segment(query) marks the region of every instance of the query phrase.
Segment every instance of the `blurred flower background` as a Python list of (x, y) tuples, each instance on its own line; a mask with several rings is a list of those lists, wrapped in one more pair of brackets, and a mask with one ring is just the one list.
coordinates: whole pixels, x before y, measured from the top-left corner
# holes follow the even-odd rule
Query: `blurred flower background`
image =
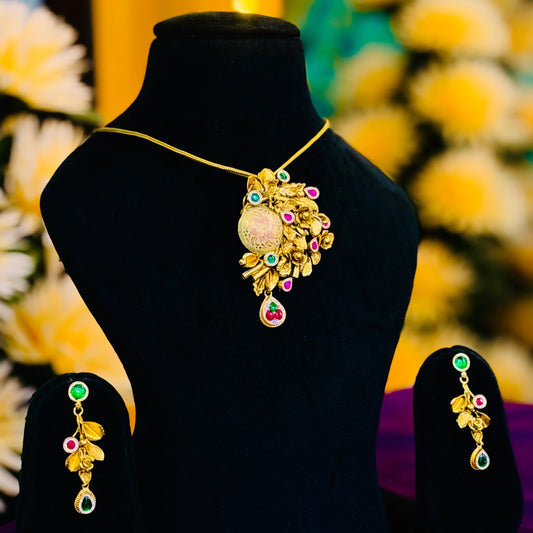
[[(334, 129), (406, 191), (417, 210), (421, 226), (421, 241), (412, 299), (387, 384), (388, 391), (411, 386), (424, 359), (437, 348), (463, 343), (480, 352), (493, 365), (505, 399), (533, 404), (533, 3), (525, 0), (231, 0), (199, 1), (187, 3), (187, 10), (233, 9), (282, 16), (301, 27), (312, 94), (317, 110), (331, 119)], [(39, 195), (59, 164), (97, 124), (118, 114), (129, 102), (114, 103), (127, 91), (117, 91), (113, 75), (135, 93), (138, 88), (123, 71), (134, 63), (127, 58), (116, 59), (116, 51), (99, 33), (109, 18), (124, 50), (136, 47), (140, 32), (121, 29), (109, 10), (120, 16), (121, 2), (92, 0), (94, 51), (105, 45), (106, 53), (95, 59), (96, 106), (87, 72), (91, 70), (91, 50), (78, 43), (75, 29), (38, 1), (0, 0), (0, 516), (12, 516), (27, 400), (35, 388), (57, 373), (93, 371), (111, 382), (123, 396), (134, 421), (133, 396), (122, 365), (62, 267), (43, 226), (39, 209)], [(152, 30), (140, 6), (167, 6), (151, 13), (159, 20), (184, 11), (181, 2), (140, 2), (137, 14), (149, 42)], [(146, 42), (136, 71), (142, 76), (147, 48)], [(112, 75), (102, 76), (113, 57)], [(127, 43), (128, 35), (135, 37), (135, 43)]]

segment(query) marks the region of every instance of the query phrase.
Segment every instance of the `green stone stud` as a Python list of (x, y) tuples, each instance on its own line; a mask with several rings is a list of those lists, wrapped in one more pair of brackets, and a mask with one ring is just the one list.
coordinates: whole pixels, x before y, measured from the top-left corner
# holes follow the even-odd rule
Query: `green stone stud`
[(468, 370), (470, 366), (470, 361), (469, 357), (465, 354), (463, 353), (457, 353), (453, 358), (452, 364), (455, 369), (460, 372), (463, 372)]
[(277, 311), (278, 308), (276, 304), (277, 303), (271, 302), (269, 306), (269, 310), (273, 313)]
[(251, 195), (251, 199), (253, 202), (257, 202), (261, 199), (260, 198), (259, 194), (255, 193)]
[(69, 387), (68, 391), (68, 395), (71, 400), (76, 402), (78, 401), (82, 401), (87, 398), (88, 394), (89, 394), (89, 390), (86, 384), (81, 381), (77, 381), (72, 383)]

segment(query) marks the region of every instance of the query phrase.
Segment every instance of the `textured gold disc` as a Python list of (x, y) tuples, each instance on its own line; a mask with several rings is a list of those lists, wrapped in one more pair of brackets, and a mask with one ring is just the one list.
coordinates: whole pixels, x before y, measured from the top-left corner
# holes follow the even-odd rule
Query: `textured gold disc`
[(258, 205), (247, 208), (243, 212), (238, 223), (238, 233), (242, 243), (248, 250), (259, 255), (272, 251), (276, 251), (282, 242), (283, 234), (283, 224), (279, 215), (265, 205)]

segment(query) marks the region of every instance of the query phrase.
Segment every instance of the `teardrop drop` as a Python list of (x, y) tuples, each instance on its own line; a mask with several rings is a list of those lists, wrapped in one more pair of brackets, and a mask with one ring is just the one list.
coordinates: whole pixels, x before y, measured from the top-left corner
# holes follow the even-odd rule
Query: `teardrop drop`
[(268, 327), (274, 328), (280, 326), (286, 320), (286, 312), (284, 307), (277, 299), (272, 296), (267, 294), (260, 308), (259, 314), (261, 322)]

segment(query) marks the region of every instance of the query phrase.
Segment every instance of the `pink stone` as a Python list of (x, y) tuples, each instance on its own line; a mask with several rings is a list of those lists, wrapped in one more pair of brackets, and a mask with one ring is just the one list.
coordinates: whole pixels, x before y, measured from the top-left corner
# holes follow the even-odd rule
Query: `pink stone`
[(73, 449), (76, 447), (76, 443), (72, 440), (69, 440), (67, 443), (67, 447), (72, 450)]
[(295, 218), (293, 213), (289, 211), (283, 211), (282, 213), (282, 217), (284, 222), (289, 224), (293, 223)]
[(318, 188), (314, 187), (306, 187), (304, 190), (308, 196), (312, 199), (314, 199), (318, 198), (319, 194), (319, 192)]
[(484, 402), (483, 401), (481, 398), (477, 398), (477, 405), (479, 406), (483, 405)]
[(324, 221), (323, 224), (323, 228), (325, 228), (325, 229), (329, 227), (330, 225), (330, 223), (326, 221)]
[(292, 288), (292, 279), (286, 279), (285, 281), (284, 279), (282, 286), (283, 284), (283, 289), (286, 291), (290, 291)]

